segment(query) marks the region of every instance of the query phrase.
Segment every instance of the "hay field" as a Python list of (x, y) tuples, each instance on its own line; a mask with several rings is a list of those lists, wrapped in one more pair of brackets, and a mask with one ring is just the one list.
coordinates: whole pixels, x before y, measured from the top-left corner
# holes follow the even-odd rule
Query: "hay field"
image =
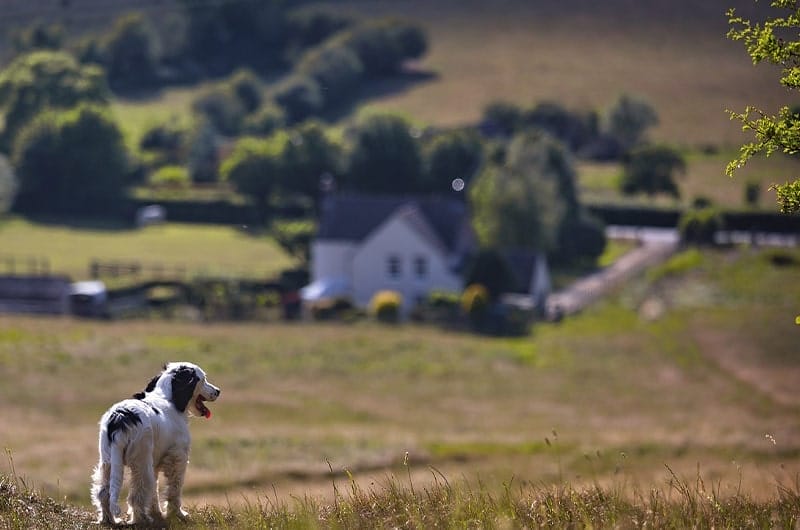
[(156, 321), (98, 322), (60, 318), (0, 317), (0, 443), (12, 456), (0, 466), (7, 473), (12, 461), (17, 475), (51, 495), (85, 506), (88, 502), (88, 476), (95, 459), (97, 419), (110, 403), (141, 389), (164, 361), (186, 359), (200, 363), (223, 391), (210, 420), (192, 420), (194, 442), (186, 489), (189, 504), (238, 505), (274, 497), (332, 496), (332, 478), (347, 483), (346, 470), (365, 487), (393, 474), (405, 476), (404, 458), (407, 451), (413, 480), (421, 486), (432, 479), (431, 465), (453, 481), (478, 481), (494, 492), (510, 480), (535, 484), (596, 484), (622, 489), (661, 486), (668, 477), (665, 464), (682, 476), (693, 477), (699, 468), (724, 496), (740, 490), (757, 498), (772, 497), (779, 485), (792, 485), (800, 472), (800, 402), (794, 389), (800, 373), (795, 357), (800, 328), (793, 323), (800, 294), (796, 280), (800, 254), (791, 252), (794, 265), (774, 266), (769, 253), (730, 250), (703, 254), (698, 259), (678, 261), (625, 287), (616, 297), (558, 325), (538, 325), (530, 338), (498, 339), (442, 331), (418, 325), (228, 324), (197, 324)]
[[(730, 0), (654, 2), (569, 0), (558, 2), (511, 0), (488, 2), (477, 0), (400, 0), (393, 2), (351, 0), (326, 4), (365, 17), (396, 15), (412, 19), (427, 29), (431, 44), (429, 53), (416, 67), (435, 76), (432, 80), (394, 92), (390, 83), (378, 89), (379, 96), (369, 107), (373, 109), (400, 111), (428, 123), (450, 125), (473, 122), (487, 103), (500, 98), (528, 106), (543, 100), (557, 101), (572, 107), (604, 109), (623, 93), (635, 94), (649, 100), (658, 111), (662, 122), (655, 132), (655, 139), (688, 146), (702, 144), (737, 145), (744, 141), (736, 125), (730, 123), (724, 109), (742, 110), (748, 104), (763, 105), (768, 111), (792, 98), (779, 84), (773, 68), (753, 67), (741, 44), (727, 40), (727, 8), (736, 7), (743, 14), (754, 13), (755, 4), (747, 0)], [(762, 3), (758, 7), (762, 12), (768, 8)]]

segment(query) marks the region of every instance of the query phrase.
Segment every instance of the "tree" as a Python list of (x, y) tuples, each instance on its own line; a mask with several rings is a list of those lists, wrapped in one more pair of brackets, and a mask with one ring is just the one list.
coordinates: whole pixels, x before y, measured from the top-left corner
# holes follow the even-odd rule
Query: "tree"
[(71, 110), (63, 111), (54, 110), (41, 113), (21, 131), (15, 144), (12, 161), (17, 171), (19, 186), (16, 204), (20, 211), (35, 213), (102, 214), (113, 213), (123, 197), (128, 164), (128, 158), (122, 136), (112, 116), (104, 107), (82, 105)]
[(35, 51), (16, 57), (0, 74), (0, 108), (5, 114), (5, 126), (0, 136), (0, 151), (9, 151), (19, 130), (33, 118), (36, 114), (45, 109), (67, 109), (82, 103), (106, 104), (110, 96), (102, 69), (92, 65), (80, 65), (69, 53), (58, 51)]
[(354, 132), (354, 142), (348, 158), (348, 175), (350, 185), (358, 191), (385, 193), (413, 193), (419, 191), (422, 168), (421, 150), (410, 125), (405, 119), (394, 115), (383, 114), (370, 116), (358, 124)]
[(556, 246), (558, 229), (564, 214), (563, 202), (559, 199), (554, 182), (538, 178), (532, 173), (522, 174), (506, 168), (491, 167), (483, 171), (474, 181), (469, 193), (469, 197), (473, 215), (473, 225), (482, 248), (505, 249), (524, 249), (546, 251), (552, 250)]
[(364, 68), (361, 61), (355, 53), (347, 47), (332, 43), (333, 44), (319, 46), (306, 53), (296, 67), (295, 71), (301, 75), (305, 75), (315, 80), (323, 90), (324, 97), (323, 106), (328, 108), (352, 97), (362, 79)]
[(606, 132), (620, 143), (625, 150), (629, 150), (635, 147), (643, 141), (647, 129), (658, 123), (658, 116), (654, 108), (644, 100), (623, 94), (608, 110), (605, 119)]
[(479, 138), (474, 132), (467, 130), (455, 130), (438, 135), (431, 141), (425, 152), (424, 183), (425, 191), (443, 193), (449, 189), (455, 179), (461, 179), (467, 186), (480, 168), (483, 158), (483, 148)]
[(543, 132), (529, 132), (515, 136), (510, 145), (504, 165), (490, 165), (475, 179), (469, 193), (473, 214), (473, 225), (483, 248), (541, 251), (564, 262), (570, 262), (585, 258), (596, 259), (606, 244), (602, 225), (586, 214), (579, 202), (572, 160), (564, 146)]
[(277, 186), (282, 171), (281, 162), (281, 151), (285, 139), (278, 135), (267, 140), (252, 138), (243, 138), (237, 142), (232, 152), (223, 162), (220, 169), (222, 179), (231, 183), (237, 191), (250, 197), (254, 202), (260, 213), (265, 217), (272, 192)]
[(145, 18), (141, 14), (131, 13), (117, 19), (112, 30), (102, 41), (100, 45), (100, 54), (103, 64), (106, 68), (109, 83), (114, 90), (127, 89), (135, 89), (150, 86), (156, 81), (158, 64), (158, 46), (156, 33)]
[[(781, 67), (781, 84), (793, 91), (800, 90), (800, 40), (797, 36), (800, 25), (800, 0), (772, 0), (771, 5), (776, 11), (774, 16), (767, 19), (762, 23), (755, 23), (736, 15), (734, 8), (728, 11), (730, 30), (727, 37), (735, 41), (742, 41), (754, 64), (766, 61)], [(752, 106), (748, 106), (742, 113), (728, 111), (732, 120), (741, 122), (743, 131), (753, 133), (755, 140), (742, 145), (738, 156), (727, 165), (726, 172), (731, 177), (754, 156), (761, 154), (769, 156), (777, 151), (792, 155), (800, 153), (800, 114), (786, 106), (780, 108), (775, 115)], [(774, 184), (770, 189), (774, 190), (780, 210), (785, 213), (800, 213), (800, 178), (783, 184)]]
[(282, 0), (216, 0), (212, 2), (200, 2), (196, 0), (180, 0), (186, 19), (186, 38), (187, 52), (196, 63), (202, 65), (210, 75), (218, 75), (227, 73), (240, 65), (248, 65), (260, 72), (278, 63), (281, 48), (286, 39), (287, 19), (287, 8), (290, 3)]
[(622, 192), (629, 195), (641, 192), (651, 196), (661, 193), (666, 193), (676, 198), (680, 196), (679, 190), (674, 178), (675, 174), (684, 172), (686, 167), (683, 157), (674, 149), (664, 146), (645, 146), (630, 153), (624, 164), (620, 187)]
[(17, 186), (17, 181), (13, 170), (6, 157), (0, 155), (0, 214), (6, 213), (13, 203)]
[(314, 122), (306, 122), (290, 130), (281, 153), (282, 163), (282, 171), (281, 186), (284, 190), (300, 194), (311, 198), (316, 208), (319, 200), (321, 176), (326, 175), (334, 176), (340, 174), (341, 156), (341, 150), (338, 144), (329, 139), (321, 124)]

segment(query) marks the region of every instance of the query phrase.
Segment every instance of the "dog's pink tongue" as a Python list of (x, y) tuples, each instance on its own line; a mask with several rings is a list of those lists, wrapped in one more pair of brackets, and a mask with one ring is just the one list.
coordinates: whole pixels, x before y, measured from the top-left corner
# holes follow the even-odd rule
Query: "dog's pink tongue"
[(211, 415), (211, 413), (210, 409), (206, 408), (204, 412), (204, 416), (206, 419), (210, 419)]

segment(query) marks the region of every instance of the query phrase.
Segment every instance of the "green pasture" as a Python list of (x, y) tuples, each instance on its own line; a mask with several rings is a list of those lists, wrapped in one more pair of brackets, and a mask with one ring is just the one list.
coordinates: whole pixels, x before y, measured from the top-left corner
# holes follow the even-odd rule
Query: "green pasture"
[(269, 498), (281, 502), (306, 495), (331, 499), (333, 477), (346, 489), (350, 474), (357, 485), (382, 484), (386, 476), (408, 476), (421, 489), (441, 473), (455, 484), (467, 480), (497, 495), (506, 483), (608, 487), (617, 492), (645, 491), (669, 477), (665, 464), (680, 477), (707, 476), (721, 497), (742, 492), (757, 498), (773, 498), (778, 487), (792, 485), (800, 470), (796, 348), (800, 328), (793, 322), (798, 312), (800, 253), (730, 249), (678, 256), (662, 273), (632, 281), (612, 297), (559, 324), (538, 324), (530, 337), (496, 339), (412, 324), (384, 326), (366, 321), (350, 325), (312, 323), (208, 324), (142, 320), (108, 322), (0, 315), (0, 366), (2, 370), (0, 431), (10, 462), (0, 462), (0, 472), (14, 470), (30, 485), (84, 507), (88, 502), (88, 478), (96, 457), (97, 419), (111, 403), (140, 390), (166, 360), (191, 360), (201, 364), (223, 392), (210, 420), (192, 420), (193, 450), (185, 491), (189, 505), (252, 506)]
[(65, 274), (75, 280), (88, 279), (91, 260), (137, 263), (148, 269), (183, 270), (189, 275), (229, 276), (271, 278), (281, 271), (297, 264), (270, 238), (263, 235), (254, 235), (243, 227), (170, 223), (137, 229), (127, 226), (84, 223), (69, 224), (60, 219), (57, 223), (37, 222), (14, 217), (0, 220), (0, 271), (23, 273), (47, 261), (52, 273)]

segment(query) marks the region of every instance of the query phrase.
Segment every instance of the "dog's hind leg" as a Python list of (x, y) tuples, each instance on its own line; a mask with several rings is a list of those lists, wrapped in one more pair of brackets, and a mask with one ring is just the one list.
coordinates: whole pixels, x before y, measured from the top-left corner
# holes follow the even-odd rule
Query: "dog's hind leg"
[(99, 516), (98, 522), (102, 524), (112, 524), (115, 522), (110, 509), (110, 491), (109, 487), (111, 467), (110, 463), (103, 462), (101, 458), (94, 470), (92, 477), (91, 497), (92, 501), (98, 512)]
[(130, 490), (128, 502), (132, 512), (131, 524), (151, 524), (155, 518), (160, 518), (161, 514), (157, 504), (156, 476), (153, 464), (152, 451), (152, 443), (143, 443), (137, 446), (136, 454), (128, 455), (131, 471)]
[[(110, 448), (110, 464), (101, 464), (108, 467), (108, 513), (113, 524), (118, 523), (121, 512), (118, 502), (123, 483), (124, 469), (124, 462), (123, 449), (120, 445), (113, 443)], [(106, 518), (104, 514), (103, 518)]]

